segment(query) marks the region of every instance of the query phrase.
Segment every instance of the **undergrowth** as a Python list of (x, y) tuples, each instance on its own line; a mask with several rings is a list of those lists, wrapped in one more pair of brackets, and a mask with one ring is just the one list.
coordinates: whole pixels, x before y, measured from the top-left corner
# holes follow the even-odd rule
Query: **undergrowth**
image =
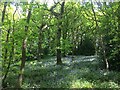
[[(55, 57), (39, 60), (41, 61), (27, 61), (26, 64), (24, 75), (24, 81), (22, 87), (25, 88), (120, 88), (120, 72), (109, 71), (101, 70), (100, 66), (99, 61), (96, 56), (76, 56), (73, 61), (72, 61), (70, 57), (62, 58), (63, 64), (64, 65), (56, 65), (56, 59)], [(19, 69), (14, 67), (15, 68), (11, 68), (11, 72), (9, 74), (9, 78), (8, 76), (7, 80), (9, 87), (13, 87), (13, 89), (16, 85), (18, 74), (16, 74)]]

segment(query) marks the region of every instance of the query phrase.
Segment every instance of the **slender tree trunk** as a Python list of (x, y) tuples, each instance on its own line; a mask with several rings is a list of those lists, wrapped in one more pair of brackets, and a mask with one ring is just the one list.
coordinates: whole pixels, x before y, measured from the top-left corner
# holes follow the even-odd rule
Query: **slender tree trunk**
[(51, 45), (51, 43), (50, 32), (48, 29), (47, 31), (48, 35), (47, 33), (48, 36), (47, 40), (48, 38), (47, 42), (48, 44), (47, 45), (48, 51), (48, 55), (50, 53)]
[[(106, 52), (104, 43), (102, 35), (98, 37), (102, 38), (101, 39), (101, 46), (103, 54), (104, 64), (105, 62), (105, 67), (108, 71), (109, 67), (109, 64), (106, 56)], [(96, 30), (99, 30), (98, 22), (97, 21), (96, 14), (93, 7), (93, 3), (92, 6), (92, 10), (93, 12), (96, 25)], [(98, 52), (97, 47), (95, 47), (96, 51), (96, 55), (98, 53), (97, 50)], [(98, 40), (96, 37), (96, 42)], [(97, 34), (97, 33), (96, 32), (96, 34)]]
[[(57, 38), (57, 62), (58, 66), (60, 64), (62, 64), (61, 55), (61, 41), (60, 43), (61, 35), (61, 30), (62, 22), (60, 21), (58, 25)], [(64, 7), (65, 1), (63, 1), (61, 5), (61, 10), (60, 15), (58, 19), (61, 20), (62, 18), (62, 16), (64, 12)]]
[(109, 65), (108, 60), (106, 56), (106, 52), (104, 43), (102, 35), (101, 36), (101, 45), (103, 56), (104, 61), (105, 65), (105, 69), (109, 70), (107, 69), (109, 69)]
[[(5, 74), (2, 80), (2, 86), (3, 88), (6, 87), (6, 82), (5, 81), (7, 77), (11, 63), (11, 58), (10, 59), (8, 63), (8, 65), (6, 69)], [(13, 54), (11, 52), (10, 55), (11, 53), (10, 57), (12, 57), (11, 55)]]
[[(65, 47), (65, 41), (67, 36), (66, 32), (67, 34), (67, 30), (63, 30), (63, 41), (64, 39), (63, 43), (63, 47)], [(65, 48), (63, 51), (63, 57), (67, 56), (66, 55)]]
[(39, 33), (38, 40), (38, 62), (42, 57), (42, 39), (41, 35), (42, 37), (41, 29), (39, 29)]
[(18, 83), (19, 85), (17, 86), (21, 87), (23, 80), (23, 76), (25, 64), (26, 58), (26, 42), (27, 38), (25, 37), (22, 42), (22, 58), (20, 67), (20, 71)]
[[(58, 25), (57, 36), (57, 40), (56, 38), (57, 42), (57, 45), (56, 43), (57, 49), (56, 48), (57, 55), (57, 64), (62, 64), (61, 55), (61, 41), (60, 43), (61, 35), (61, 29), (62, 23), (63, 22), (59, 21)], [(61, 5), (60, 12), (61, 13), (54, 12), (54, 10), (52, 9), (56, 8), (56, 7), (58, 3), (53, 6), (52, 6), (50, 10), (53, 15), (59, 20), (61, 20), (64, 12), (64, 8), (65, 0), (63, 0), (62, 4), (59, 5)]]
[(57, 64), (62, 64), (61, 57), (61, 45), (60, 41), (61, 37), (61, 27), (60, 29), (61, 23), (58, 27), (57, 36)]
[[(6, 68), (5, 65), (7, 62), (6, 62), (8, 59), (8, 49), (9, 48), (5, 47), (4, 60), (2, 64), (3, 64), (3, 68), (5, 72), (5, 76), (4, 74), (2, 80), (2, 85), (3, 87), (7, 85), (5, 85), (5, 81), (7, 74), (8, 70), (7, 70), (9, 67)], [(11, 31), (10, 26), (7, 32), (6, 41), (5, 40), (6, 45), (7, 45), (9, 41), (10, 29)], [(9, 66), (9, 61), (8, 64)]]
[[(21, 60), (20, 71), (18, 79), (18, 87), (21, 87), (23, 80), (24, 69), (25, 65), (26, 57), (26, 49), (27, 37), (28, 27), (30, 26), (26, 25), (25, 28), (25, 36), (22, 41), (22, 59)], [(27, 21), (26, 19), (27, 24), (29, 24), (31, 15), (31, 7), (30, 7), (28, 12)]]
[[(4, 6), (2, 13), (2, 19), (1, 20), (3, 26), (5, 15), (7, 5), (7, 1), (6, 3), (5, 1)], [(7, 40), (8, 42), (8, 36), (10, 35), (7, 34), (6, 42)], [(3, 30), (0, 30), (0, 34), (1, 36), (1, 31)], [(4, 58), (5, 61), (6, 57), (6, 55)], [(8, 33), (9, 33), (10, 30), (8, 30)], [(4, 51), (7, 52), (7, 50)]]
[(78, 45), (82, 46), (83, 40), (83, 32), (80, 37), (81, 37), (80, 40), (80, 44)]
[[(99, 26), (97, 21), (96, 14), (94, 10), (93, 3), (92, 6), (92, 11), (93, 13), (96, 26), (96, 30), (99, 30)], [(96, 37), (97, 33), (96, 31), (95, 40), (95, 54), (98, 55), (98, 49), (97, 45), (98, 41), (97, 43), (98, 38)]]
[(2, 13), (2, 17), (1, 22), (3, 23), (4, 22), (5, 14), (7, 5), (7, 1), (6, 3), (5, 1), (4, 6)]
[(45, 25), (46, 24), (43, 24), (38, 28), (39, 30), (38, 34), (39, 32), (38, 37), (38, 59), (39, 61), (42, 57), (43, 55), (42, 42), (42, 37), (43, 39), (42, 35), (43, 36), (42, 32)]
[(75, 40), (74, 28), (72, 28), (71, 32), (72, 36), (71, 34), (72, 38), (72, 58), (71, 56), (72, 61), (75, 59), (73, 58), (74, 56), (75, 45), (74, 38)]
[[(7, 1), (6, 3), (5, 1), (4, 6), (2, 13), (2, 19), (1, 20), (3, 26), (5, 15), (7, 5)], [(5, 62), (7, 58), (7, 53), (8, 51), (6, 47), (5, 47), (4, 60), (2, 64), (3, 64), (3, 69), (5, 69), (5, 68), (4, 65), (5, 67)], [(10, 29), (10, 27), (7, 32), (6, 40), (5, 43), (7, 44), (9, 39)], [(2, 87), (6, 86), (5, 83), (6, 75), (3, 75), (2, 80)], [(0, 30), (0, 34), (1, 36), (1, 31), (3, 30)]]
[(74, 43), (75, 47), (74, 45), (75, 53), (73, 54), (77, 55), (78, 54), (77, 49), (78, 51), (78, 47), (79, 43), (78, 45), (79, 41), (79, 30), (80, 29), (76, 28), (74, 36)]
[[(5, 83), (5, 81), (6, 80), (10, 67), (12, 59), (13, 61), (14, 51), (14, 25), (15, 19), (14, 21), (14, 16), (16, 12), (17, 8), (16, 9), (13, 15), (13, 26), (12, 39), (12, 46), (9, 58), (8, 66), (7, 66), (5, 74), (2, 81), (3, 87)], [(9, 36), (8, 34), (7, 36)], [(8, 38), (7, 39), (8, 41)], [(6, 58), (7, 58), (7, 57), (6, 56)]]
[[(7, 1), (6, 3), (5, 1), (4, 6), (2, 13), (2, 18), (1, 21), (3, 25), (4, 22), (5, 14), (7, 5)], [(6, 41), (5, 41), (7, 45), (9, 39), (10, 29), (10, 25), (9, 28), (7, 32)], [(7, 52), (8, 52), (7, 48), (5, 48), (4, 61), (7, 59)]]
[[(7, 45), (9, 41), (10, 29), (11, 31), (10, 26), (7, 32), (6, 41), (5, 40), (6, 45)], [(8, 50), (9, 49), (5, 48), (4, 58), (4, 62), (7, 58), (7, 56)]]

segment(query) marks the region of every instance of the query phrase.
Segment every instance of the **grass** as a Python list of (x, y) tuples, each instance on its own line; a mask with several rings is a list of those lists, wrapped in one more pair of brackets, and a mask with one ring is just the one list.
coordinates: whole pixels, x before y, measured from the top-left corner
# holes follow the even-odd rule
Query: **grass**
[[(100, 67), (99, 61), (96, 56), (75, 56), (74, 60), (72, 61), (70, 57), (61, 58), (64, 64), (62, 65), (56, 65), (56, 58), (54, 57), (52, 57), (40, 60), (41, 61), (27, 61), (26, 64), (24, 77), (23, 88), (120, 88), (120, 72), (108, 71), (107, 73), (105, 70), (101, 70)], [(16, 68), (15, 71), (10, 73), (9, 74), (8, 81), (9, 87), (15, 87), (17, 78), (17, 74), (15, 74), (17, 70)]]

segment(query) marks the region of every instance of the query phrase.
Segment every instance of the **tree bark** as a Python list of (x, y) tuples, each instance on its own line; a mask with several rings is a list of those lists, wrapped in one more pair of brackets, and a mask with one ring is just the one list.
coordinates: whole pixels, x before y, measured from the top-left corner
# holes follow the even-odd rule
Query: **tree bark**
[[(64, 39), (63, 43), (63, 47), (66, 47), (65, 46), (65, 42), (67, 35), (67, 29), (63, 31), (63, 41)], [(63, 53), (63, 57), (67, 56), (66, 55), (66, 51), (65, 48), (64, 48)]]
[[(7, 5), (7, 1), (6, 3), (5, 1), (4, 6), (2, 13), (2, 18), (1, 21), (3, 25), (4, 22), (5, 14)], [(9, 26), (9, 30), (8, 28), (6, 39), (5, 43), (7, 44), (9, 40), (10, 28), (10, 24)], [(4, 60), (3, 65), (4, 67), (4, 63), (7, 58), (7, 53), (8, 51), (6, 47), (5, 49)], [(0, 32), (0, 34), (1, 34), (1, 33)]]
[[(61, 30), (62, 22), (60, 21), (58, 25), (57, 38), (57, 62), (58, 66), (60, 64), (62, 64), (61, 55), (61, 41), (60, 43), (61, 35)], [(65, 2), (63, 1), (61, 5), (61, 10), (59, 20), (63, 19), (62, 18), (62, 16), (64, 12), (64, 6)]]
[[(20, 71), (18, 79), (18, 87), (21, 87), (23, 80), (24, 69), (25, 65), (26, 57), (26, 48), (27, 38), (27, 34), (29, 26), (27, 25), (25, 27), (25, 36), (22, 41), (22, 56), (20, 68)], [(28, 25), (29, 24), (31, 15), (31, 8), (30, 6), (28, 13), (26, 22), (27, 22)]]
[[(13, 60), (14, 52), (14, 25), (15, 19), (14, 21), (14, 16), (16, 12), (17, 8), (16, 8), (15, 12), (13, 14), (13, 26), (12, 39), (12, 46), (9, 58), (8, 66), (7, 66), (5, 74), (3, 78), (2, 83), (4, 85), (2, 85), (4, 88), (6, 78), (7, 78), (8, 73), (10, 68), (11, 62)], [(7, 35), (7, 42), (8, 40), (8, 36), (10, 35)], [(8, 34), (9, 34), (9, 33), (8, 32)], [(7, 58), (7, 57), (6, 56), (6, 58)]]
[[(7, 5), (7, 1), (6, 3), (5, 1), (4, 6), (2, 13), (2, 19), (1, 20), (3, 26), (5, 15)], [(3, 64), (3, 69), (5, 68), (4, 65), (5, 67), (5, 62), (7, 58), (8, 49), (5, 47), (4, 59)], [(10, 27), (7, 32), (7, 34), (5, 42), (7, 44), (9, 39), (10, 29)], [(3, 75), (2, 80), (2, 87), (6, 86), (5, 83), (6, 75)], [(1, 31), (3, 30), (0, 30), (0, 34), (1, 36)]]
[(57, 64), (62, 64), (61, 57), (61, 45), (60, 41), (61, 37), (61, 26), (60, 28), (61, 24), (61, 22), (59, 26), (58, 25), (57, 36)]
[[(61, 41), (60, 43), (61, 35), (61, 31), (62, 21), (59, 21), (58, 25), (57, 36), (57, 40), (56, 38), (57, 42), (57, 45), (56, 43), (57, 49), (56, 48), (57, 53), (57, 65), (62, 64), (61, 55)], [(61, 5), (60, 12), (60, 13), (53, 12), (55, 11), (52, 9), (56, 8), (56, 7), (58, 3), (57, 3), (53, 6), (52, 6), (50, 10), (53, 15), (59, 20), (61, 20), (63, 15), (64, 11), (65, 0), (62, 1), (62, 4), (59, 5)]]
[(5, 15), (7, 4), (7, 2), (4, 2), (4, 7), (2, 13), (2, 17), (1, 21), (3, 24), (5, 16)]
[[(6, 61), (8, 60), (8, 47), (5, 47), (4, 59), (2, 65), (3, 65), (3, 71), (5, 71), (5, 75), (4, 74), (2, 79), (2, 85), (3, 87), (6, 86), (5, 81), (7, 75), (6, 74), (7, 74), (8, 70), (7, 70), (9, 68), (8, 66), (7, 68), (5, 67), (5, 64), (7, 63)], [(9, 41), (9, 36), (10, 36), (11, 26), (9, 25), (9, 28), (7, 32), (7, 36), (6, 36), (5, 44), (8, 46), (7, 44), (8, 44)], [(9, 62), (8, 62), (8, 65), (9, 65)], [(5, 70), (5, 68), (7, 69)]]

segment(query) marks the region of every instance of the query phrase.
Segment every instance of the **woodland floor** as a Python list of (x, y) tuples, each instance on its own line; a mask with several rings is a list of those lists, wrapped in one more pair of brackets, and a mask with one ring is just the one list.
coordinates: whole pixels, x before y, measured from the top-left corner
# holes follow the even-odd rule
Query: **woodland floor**
[[(26, 62), (24, 82), (22, 87), (25, 88), (120, 88), (120, 72), (107, 71), (107, 73), (105, 70), (101, 70), (100, 67), (101, 67), (99, 61), (96, 56), (75, 56), (74, 60), (72, 61), (70, 56), (64, 58), (62, 58), (63, 64), (64, 65), (56, 65), (56, 59), (55, 57), (51, 57), (43, 59), (39, 61), (28, 61)], [(18, 70), (16, 68), (12, 68), (12, 70), (11, 70), (13, 73), (9, 75), (8, 81), (10, 86), (10, 87), (14, 87), (15, 84), (16, 86), (17, 75), (14, 73), (17, 73)]]

